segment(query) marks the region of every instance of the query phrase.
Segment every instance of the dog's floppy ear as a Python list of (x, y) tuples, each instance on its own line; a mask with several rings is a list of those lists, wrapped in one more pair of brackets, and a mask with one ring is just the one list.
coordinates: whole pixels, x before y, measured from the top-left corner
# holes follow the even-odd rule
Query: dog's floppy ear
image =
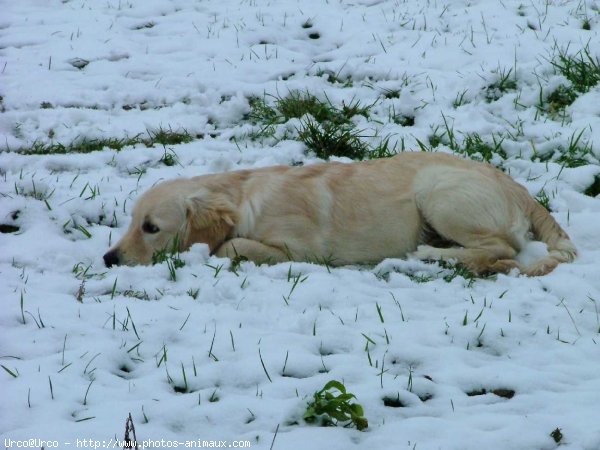
[(186, 214), (188, 219), (193, 227), (200, 229), (217, 227), (225, 224), (233, 227), (237, 221), (238, 217), (235, 205), (223, 194), (204, 191), (192, 195), (185, 200)]

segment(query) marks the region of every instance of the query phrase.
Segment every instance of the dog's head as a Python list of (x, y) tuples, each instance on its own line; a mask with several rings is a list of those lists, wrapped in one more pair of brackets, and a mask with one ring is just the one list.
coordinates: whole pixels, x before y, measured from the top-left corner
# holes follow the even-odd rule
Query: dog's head
[(153, 255), (161, 251), (182, 251), (188, 249), (193, 243), (207, 243), (212, 254), (230, 234), (237, 221), (237, 213), (234, 205), (225, 193), (214, 192), (198, 185), (190, 180), (175, 180), (162, 183), (150, 189), (140, 197), (133, 210), (131, 223), (128, 230), (118, 243), (107, 252), (103, 258), (107, 267), (123, 264), (127, 265), (146, 264), (153, 262)]

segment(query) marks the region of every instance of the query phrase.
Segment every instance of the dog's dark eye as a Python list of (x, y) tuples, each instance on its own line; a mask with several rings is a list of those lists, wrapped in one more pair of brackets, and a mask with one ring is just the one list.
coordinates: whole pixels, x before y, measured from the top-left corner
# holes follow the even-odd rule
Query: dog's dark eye
[(144, 222), (142, 226), (142, 230), (146, 233), (153, 234), (157, 233), (160, 231), (159, 227), (149, 222)]

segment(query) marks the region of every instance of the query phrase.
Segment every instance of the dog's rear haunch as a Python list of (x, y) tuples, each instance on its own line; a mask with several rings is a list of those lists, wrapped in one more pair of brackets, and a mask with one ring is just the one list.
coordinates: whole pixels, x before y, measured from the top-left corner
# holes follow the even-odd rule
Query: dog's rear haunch
[[(573, 261), (577, 254), (574, 245), (552, 216), (520, 185), (493, 166), (439, 153), (407, 152), (391, 158), (349, 164), (329, 163), (300, 167), (281, 166), (231, 172), (163, 182), (143, 194), (134, 208), (131, 224), (126, 234), (104, 257), (107, 266), (119, 264), (150, 264), (155, 252), (171, 248), (174, 241), (182, 252), (195, 243), (207, 243), (212, 254), (223, 257), (243, 256), (257, 263), (276, 263), (286, 261), (326, 262), (331, 265), (372, 264), (384, 259), (411, 256), (426, 260), (450, 260), (458, 262), (478, 274), (493, 272), (505, 273), (515, 268), (525, 275), (542, 275), (551, 271), (560, 263)], [(514, 257), (532, 237), (547, 244), (548, 254), (531, 265), (522, 265)]]

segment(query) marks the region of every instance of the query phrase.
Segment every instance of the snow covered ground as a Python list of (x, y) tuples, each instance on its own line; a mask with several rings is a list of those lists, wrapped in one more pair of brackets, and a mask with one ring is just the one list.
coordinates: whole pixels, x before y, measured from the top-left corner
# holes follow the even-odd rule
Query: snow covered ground
[[(592, 87), (563, 110), (554, 112), (548, 94), (570, 82), (550, 64), (559, 52), (600, 54), (600, 3), (593, 1), (375, 0), (338, 1), (92, 0), (26, 0), (2, 3), (0, 17), (0, 357), (0, 434), (7, 449), (26, 439), (56, 440), (60, 448), (107, 448), (123, 437), (125, 420), (131, 412), (139, 443), (183, 446), (187, 441), (249, 445), (253, 448), (296, 449), (400, 448), (413, 449), (600, 449), (600, 199), (585, 193), (600, 172), (600, 87)], [(390, 259), (375, 267), (336, 268), (298, 263), (259, 267), (247, 262), (232, 272), (229, 261), (209, 257), (206, 247), (197, 245), (180, 257), (186, 262), (173, 279), (167, 266), (104, 268), (101, 255), (124, 233), (135, 197), (161, 179), (247, 168), (318, 161), (295, 137), (295, 122), (277, 126), (275, 138), (251, 139), (260, 125), (248, 120), (251, 97), (281, 98), (294, 90), (306, 91), (337, 106), (354, 102), (372, 106), (367, 117), (352, 118), (365, 141), (375, 145), (386, 137), (399, 148), (415, 149), (446, 133), (436, 151), (450, 151), (448, 129), (459, 142), (475, 133), (487, 142), (500, 138), (505, 156), (491, 159), (536, 195), (546, 196), (553, 213), (581, 251), (578, 259), (539, 279), (509, 275), (471, 281), (437, 265)], [(364, 408), (368, 429), (308, 426), (301, 417), (311, 396), (331, 379), (341, 380)], [(136, 138), (138, 144), (83, 153), (53, 154), (61, 146)], [(186, 131), (190, 143), (148, 147), (141, 142), (161, 130)], [(561, 158), (579, 135), (575, 151), (584, 155), (582, 164), (568, 164)], [(36, 441), (30, 446), (50, 448), (53, 444)], [(165, 166), (165, 154), (176, 161)]]

